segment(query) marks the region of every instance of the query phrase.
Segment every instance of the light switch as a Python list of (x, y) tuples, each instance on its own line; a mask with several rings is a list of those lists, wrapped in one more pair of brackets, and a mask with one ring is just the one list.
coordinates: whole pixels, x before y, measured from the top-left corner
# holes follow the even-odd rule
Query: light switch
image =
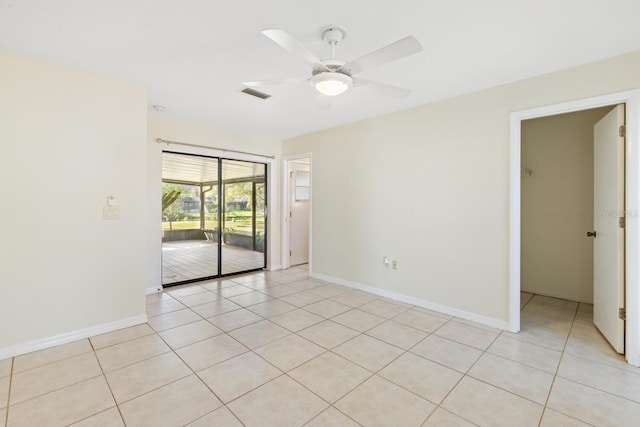
[(103, 218), (104, 220), (108, 220), (119, 219), (120, 217), (120, 207), (118, 206), (104, 206), (103, 209)]

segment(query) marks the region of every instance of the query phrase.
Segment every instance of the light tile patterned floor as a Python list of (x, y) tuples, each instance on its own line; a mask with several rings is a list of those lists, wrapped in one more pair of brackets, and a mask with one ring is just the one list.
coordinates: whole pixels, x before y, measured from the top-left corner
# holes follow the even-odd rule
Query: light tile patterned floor
[(637, 426), (640, 418), (640, 369), (629, 366), (610, 348), (592, 324), (592, 306), (522, 293), (522, 331), (517, 335), (310, 278), (302, 267), (284, 271), (266, 272), (171, 288), (163, 293), (148, 296), (149, 323), (6, 360), (0, 361), (0, 419), (8, 426), (263, 426), (511, 426)]
[[(205, 240), (189, 240), (185, 241), (162, 242), (162, 280), (164, 285), (218, 275), (217, 243), (213, 243)], [(263, 268), (265, 264), (264, 253), (229, 245), (222, 245), (222, 274), (224, 275)]]

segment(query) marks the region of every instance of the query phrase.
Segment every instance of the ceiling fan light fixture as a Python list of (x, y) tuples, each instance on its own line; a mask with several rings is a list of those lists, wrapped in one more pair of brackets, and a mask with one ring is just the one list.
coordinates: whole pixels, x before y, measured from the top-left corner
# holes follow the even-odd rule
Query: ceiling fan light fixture
[(311, 84), (321, 93), (328, 96), (336, 96), (344, 92), (353, 85), (353, 81), (351, 77), (345, 74), (336, 72), (322, 72), (315, 75), (311, 78)]

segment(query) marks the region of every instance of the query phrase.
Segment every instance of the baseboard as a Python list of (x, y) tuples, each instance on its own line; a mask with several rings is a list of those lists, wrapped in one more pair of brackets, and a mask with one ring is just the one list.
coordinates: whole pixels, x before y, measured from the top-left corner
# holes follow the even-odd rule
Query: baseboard
[(491, 327), (504, 330), (508, 330), (509, 322), (498, 319), (458, 309), (444, 305), (435, 303), (425, 300), (394, 292), (362, 284), (344, 279), (312, 272), (311, 277), (363, 291), (402, 302), (407, 303), (463, 319), (475, 322)]
[(281, 265), (277, 265), (273, 264), (275, 265), (269, 265), (267, 268), (268, 271), (272, 271), (281, 270), (282, 268), (282, 266)]
[(145, 289), (146, 296), (147, 295), (156, 293), (164, 291), (162, 286), (158, 286), (156, 287), (149, 287)]
[(0, 360), (63, 344), (64, 344), (98, 335), (133, 326), (147, 322), (147, 316), (145, 314), (132, 317), (71, 332), (31, 341), (7, 347), (0, 348)]

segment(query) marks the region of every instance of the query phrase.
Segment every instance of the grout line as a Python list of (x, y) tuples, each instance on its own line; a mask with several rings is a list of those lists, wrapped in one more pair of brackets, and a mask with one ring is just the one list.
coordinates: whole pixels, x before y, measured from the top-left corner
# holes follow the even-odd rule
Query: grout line
[[(469, 373), (482, 357), (486, 354), (488, 349), (493, 345), (501, 335), (501, 333), (499, 333), (486, 348), (476, 359), (462, 375), (456, 383), (448, 392), (442, 399), (438, 405), (438, 407), (445, 402), (450, 395), (458, 386), (462, 382), (464, 378), (468, 376), (468, 377), (478, 381), (481, 381), (469, 375)], [(503, 390), (502, 388), (495, 386), (497, 385), (486, 383), (492, 386)], [(453, 319), (441, 326), (441, 328), (447, 324), (455, 319), (455, 316)], [(519, 397), (522, 397), (517, 395), (506, 390), (504, 391)], [(461, 415), (451, 412), (455, 415), (460, 417), (464, 419)], [(449, 340), (461, 344), (462, 343), (453, 340)], [(469, 347), (479, 350), (480, 349), (470, 346)], [(455, 370), (453, 371), (460, 372)], [(434, 331), (435, 332), (438, 330)], [(443, 338), (445, 337), (440, 337)], [(451, 369), (453, 368), (448, 368)], [(442, 408), (445, 409), (447, 408)]]
[[(492, 387), (496, 388), (512, 395), (519, 398), (526, 400), (532, 403), (542, 407), (542, 411), (540, 417), (538, 421), (538, 426), (542, 422), (542, 418), (546, 407), (546, 400), (544, 405), (522, 396), (504, 388), (488, 382), (477, 378), (469, 374), (473, 368), (480, 360), (485, 354), (489, 354), (493, 356), (502, 357), (498, 355), (495, 355), (487, 350), (497, 341), (504, 331), (501, 331), (483, 351), (473, 364), (469, 368), (463, 375), (457, 383), (451, 388), (447, 394), (442, 400), (438, 406), (439, 407), (459, 385), (466, 376), (477, 381), (482, 382)], [(529, 366), (514, 360), (507, 358), (502, 358), (530, 368)], [(552, 386), (551, 384), (547, 393), (547, 401)], [(451, 323), (455, 318), (450, 320)], [(461, 416), (459, 415), (454, 413), (454, 415)], [(531, 301), (533, 297), (528, 300)]]
[[(460, 379), (449, 391), (442, 400), (441, 403), (444, 402), (451, 392), (457, 387), (460, 382), (464, 377), (468, 376), (474, 378), (467, 374), (478, 362), (482, 356), (488, 352), (488, 350), (499, 337), (502, 336), (502, 331), (496, 335), (491, 344), (484, 349), (481, 354), (466, 372), (462, 374)], [(379, 373), (384, 367), (378, 370), (370, 375), (363, 381), (358, 385), (352, 389), (336, 400), (336, 402), (343, 398), (358, 388), (358, 387), (371, 378), (379, 374)], [(384, 366), (387, 366), (392, 363), (400, 357), (401, 357), (408, 352), (413, 348), (423, 342), (426, 337), (417, 343), (408, 349), (401, 348), (402, 352), (398, 356)], [(367, 304), (372, 301), (368, 302), (359, 306), (351, 307), (343, 313), (340, 313), (334, 316), (328, 318), (323, 317), (321, 322), (328, 321), (334, 321), (330, 320), (340, 315), (359, 308), (360, 307)], [(333, 349), (324, 349), (325, 351), (311, 359), (305, 362), (297, 367), (301, 366), (329, 352), (339, 357), (343, 357), (333, 352)], [(547, 394), (547, 398), (545, 404), (540, 406), (543, 406), (543, 411), (540, 417), (539, 423), (541, 423), (544, 415), (544, 411), (546, 410), (548, 401), (551, 391), (553, 387), (553, 382), (552, 383)], [(439, 330), (456, 319), (455, 317), (449, 319), (433, 331), (431, 333), (427, 333), (427, 337), (431, 335)], [(359, 334), (344, 342), (344, 343), (351, 341), (361, 335), (370, 336), (365, 334), (372, 329), (380, 325), (376, 325), (370, 328), (365, 331), (355, 331)], [(287, 371), (283, 374), (292, 379), (315, 395), (318, 395), (312, 391), (302, 384), (301, 384), (294, 378), (288, 375), (288, 372), (292, 370), (298, 368), (295, 367)], [(394, 319), (394, 318), (411, 309), (413, 307), (409, 307), (404, 311), (390, 318), (384, 318), (385, 320), (380, 324), (386, 323)], [(502, 390), (513, 395), (524, 399), (530, 401), (530, 400), (519, 395), (503, 389), (492, 384), (486, 383), (492, 386)], [(314, 324), (307, 327), (299, 331), (291, 331), (293, 334), (306, 340), (306, 338), (298, 334), (298, 333), (316, 325), (318, 325)], [(412, 392), (411, 390), (408, 390), (402, 386), (397, 384), (391, 380), (385, 379), (388, 381), (415, 395), (420, 397), (421, 399), (425, 399), (425, 398)], [(442, 407), (438, 404), (439, 405), (435, 405), (435, 409), (428, 415), (426, 419), (432, 416), (438, 408)], [(564, 347), (561, 353), (561, 358), (564, 354), (564, 350), (566, 347), (570, 333), (567, 335), (567, 339), (565, 340)], [(333, 301), (332, 298), (336, 296), (328, 297), (324, 297), (320, 300), (316, 302), (319, 302), (329, 300)], [(553, 381), (555, 380), (560, 364), (559, 362), (553, 375)], [(372, 372), (357, 363), (347, 358), (344, 359), (352, 363), (354, 363), (359, 366), (365, 369), (369, 372)], [(457, 343), (462, 345), (466, 345), (457, 341), (449, 339), (445, 337), (440, 338)], [(254, 351), (250, 349), (250, 351), (263, 359), (268, 363), (271, 363), (265, 359)], [(343, 413), (336, 408), (331, 403), (327, 402), (331, 408), (333, 408), (341, 413)], [(526, 307), (533, 299), (532, 297), (522, 308)], [(577, 308), (575, 313), (574, 311), (574, 319), (572, 323), (572, 328), (575, 321), (575, 317), (577, 312)], [(297, 293), (307, 291), (310, 289), (300, 289)], [(301, 307), (296, 307), (296, 309), (301, 309), (303, 310), (307, 305)], [(259, 387), (265, 385), (263, 384), (247, 392), (248, 393), (254, 390)], [(530, 366), (521, 363), (517, 361), (513, 361), (528, 367)], [(394, 345), (387, 342), (383, 340), (379, 340), (381, 341), (393, 346)], [(280, 301), (280, 298), (274, 298), (274, 300)], [(413, 327), (412, 326), (401, 324), (405, 326), (412, 328)], [(247, 307), (243, 306), (241, 307), (247, 310)], [(373, 315), (378, 316), (374, 313), (370, 313), (366, 312)], [(263, 316), (259, 316), (267, 320), (269, 319), (263, 317)], [(426, 332), (419, 329), (416, 329), (422, 332)], [(275, 380), (273, 379), (264, 384), (266, 384), (269, 382)], [(538, 405), (541, 405), (536, 402), (532, 402)], [(324, 411), (315, 417), (320, 416)], [(507, 360), (513, 360), (508, 358), (504, 358)], [(343, 414), (349, 418), (350, 418), (347, 414)], [(280, 371), (283, 372), (279, 368), (275, 367)], [(537, 344), (530, 343), (528, 344), (535, 345)], [(431, 361), (431, 362), (439, 364), (437, 362)], [(478, 328), (476, 329), (483, 330), (482, 328)], [(472, 327), (474, 325), (466, 325)], [(228, 332), (224, 332), (224, 333), (228, 335)], [(459, 415), (455, 414), (454, 415), (461, 417)], [(447, 409), (441, 408), (445, 411)], [(345, 343), (337, 345), (339, 346)], [(401, 347), (394, 346), (395, 347), (399, 348)], [(547, 348), (544, 345), (543, 348)], [(415, 355), (421, 357), (423, 356), (417, 355)], [(275, 377), (280, 378), (281, 376)], [(495, 355), (501, 357), (503, 356)], [(431, 360), (426, 358), (425, 358), (427, 360)], [(537, 369), (536, 367), (532, 369)], [(545, 372), (544, 370), (540, 372)], [(347, 326), (349, 329), (352, 329)], [(373, 337), (371, 338), (378, 339)], [(272, 342), (279, 341), (277, 340)], [(452, 368), (447, 367), (448, 369)], [(323, 400), (326, 402), (326, 400), (322, 399)], [(309, 310), (304, 310), (307, 311)], [(360, 310), (363, 311), (365, 310)], [(346, 325), (341, 325), (344, 326)], [(445, 365), (440, 365), (443, 366)]]
[[(553, 388), (558, 377), (558, 373), (564, 357), (567, 344), (573, 328), (577, 314), (578, 305), (574, 313), (569, 330), (562, 349), (560, 353), (560, 357), (556, 366), (551, 383), (545, 401), (542, 414), (538, 425), (540, 426), (544, 417), (544, 415), (548, 407), (549, 402)], [(533, 300), (534, 294), (529, 301)]]
[[(104, 380), (108, 388), (116, 408), (124, 425), (127, 426), (120, 408), (120, 404), (117, 401), (110, 383), (109, 382), (106, 377), (106, 374), (103, 367), (101, 362), (97, 355), (97, 353), (90, 339), (89, 340), (92, 348), (96, 359), (101, 371)], [(124, 342), (130, 342), (130, 340)]]
[[(158, 334), (159, 338), (168, 346), (170, 350), (188, 369), (193, 374), (213, 395), (222, 405), (221, 407), (227, 407), (226, 405), (223, 401), (209, 386), (191, 366), (177, 353), (176, 349), (172, 347)], [(237, 418), (236, 415), (227, 408), (233, 415), (233, 416)], [(213, 411), (212, 411), (202, 416), (204, 417), (209, 414)], [(214, 411), (219, 409), (220, 408), (215, 408)], [(223, 335), (227, 333), (223, 331)], [(203, 369), (203, 370), (208, 369), (208, 367)], [(241, 354), (245, 354), (247, 352), (245, 352)], [(196, 420), (194, 420), (190, 422), (194, 422)], [(218, 362), (220, 363), (224, 362), (223, 360), (222, 362)], [(225, 360), (229, 360), (231, 359), (227, 359)], [(136, 398), (139, 397), (138, 395)], [(197, 341), (200, 342), (202, 341)]]
[[(265, 383), (258, 386), (253, 389), (246, 392), (230, 401), (226, 403), (223, 402), (224, 406), (235, 416), (235, 414), (229, 407), (228, 409), (227, 403), (229, 403), (236, 400), (245, 395), (258, 388), (263, 386), (268, 383), (274, 381), (275, 379), (285, 375), (294, 381), (299, 384), (310, 392), (317, 396), (321, 399), (325, 401), (330, 406), (328, 407), (333, 407), (333, 404), (332, 404), (321, 397), (311, 390), (307, 388), (304, 384), (299, 383), (296, 379), (288, 375), (288, 372), (292, 370), (298, 368), (296, 367), (295, 367), (286, 372), (282, 371), (281, 369), (276, 366), (272, 364), (267, 360), (265, 359), (259, 354), (254, 351), (256, 349), (250, 349), (249, 347), (249, 352), (250, 352), (264, 360), (271, 365), (276, 369), (281, 372), (283, 374)], [(343, 357), (334, 353), (330, 350), (322, 347), (322, 346), (318, 346), (324, 350), (324, 351), (313, 358), (299, 365), (298, 367), (303, 365), (325, 354), (330, 352), (338, 357), (343, 358)], [(346, 394), (345, 392), (345, 396), (354, 390), (367, 380), (376, 374), (372, 373), (359, 384), (351, 390), (349, 390)], [(301, 329), (303, 330), (312, 327), (318, 324), (319, 323), (323, 322), (328, 319), (323, 318), (321, 321), (313, 325), (310, 325), (306, 328)], [(297, 334), (297, 332), (290, 331), (288, 331), (293, 333), (286, 336), (295, 335), (305, 340), (307, 339)], [(236, 339), (232, 336), (227, 333), (229, 332), (222, 331), (225, 332), (223, 333), (229, 336), (235, 340)], [(329, 299), (323, 297), (319, 300), (315, 302), (318, 302)], [(282, 338), (270, 342), (264, 345), (266, 345), (279, 340), (287, 337), (282, 337)], [(359, 333), (358, 334), (357, 336), (362, 335), (365, 333), (359, 331), (355, 331)], [(289, 311), (290, 312), (294, 311), (297, 309), (304, 309), (301, 307), (297, 307), (293, 310)], [(358, 364), (351, 361), (347, 359), (344, 359), (359, 366)], [(372, 372), (363, 367), (361, 368), (365, 369), (368, 373)], [(300, 290), (300, 292), (307, 291), (309, 290), (307, 289), (305, 290)], [(245, 347), (247, 346), (238, 341), (239, 343)], [(343, 396), (339, 397), (336, 401), (340, 400)], [(262, 319), (269, 321), (269, 319), (265, 318)], [(245, 309), (247, 308), (244, 306), (240, 306)], [(280, 300), (279, 298), (275, 298), (275, 300)], [(276, 323), (272, 322), (271, 323), (278, 325)], [(218, 398), (218, 401), (219, 399), (222, 403), (222, 400)], [(228, 359), (226, 360), (231, 360), (232, 358)], [(223, 361), (219, 363), (223, 363), (225, 361)], [(212, 392), (213, 394), (213, 390), (210, 389)], [(244, 325), (247, 326), (251, 326), (249, 325)], [(318, 344), (312, 343), (316, 345)], [(355, 308), (350, 308), (352, 309), (356, 308), (354, 307)], [(240, 328), (235, 328), (238, 329)]]
[[(441, 319), (445, 322), (432, 331), (428, 332), (394, 320), (398, 317), (414, 308), (416, 306), (410, 306), (405, 310), (389, 318), (360, 309), (364, 306), (375, 301), (385, 301), (379, 297), (356, 306), (349, 306), (348, 310), (330, 317), (318, 316), (322, 318), (319, 322), (297, 331), (291, 331), (285, 328), (290, 334), (269, 342), (263, 345), (268, 345), (294, 335), (319, 347), (324, 351), (314, 357), (286, 371), (279, 368), (259, 354), (255, 350), (261, 347), (251, 348), (236, 339), (229, 333), (238, 329), (254, 325), (256, 322), (251, 323), (229, 331), (225, 331), (219, 328), (223, 333), (199, 340), (189, 344), (187, 346), (195, 344), (218, 336), (225, 335), (241, 345), (248, 350), (241, 354), (228, 358), (211, 366), (215, 366), (250, 352), (278, 370), (281, 374), (233, 399), (226, 403), (221, 400), (216, 394), (204, 381), (197, 372), (188, 365), (176, 351), (185, 346), (175, 349), (163, 339), (160, 333), (192, 324), (199, 321), (204, 320), (217, 327), (214, 323), (197, 312), (193, 309), (203, 304), (199, 304), (192, 306), (187, 306), (171, 294), (167, 294), (174, 300), (183, 305), (197, 316), (198, 320), (175, 326), (158, 332), (149, 326), (153, 335), (155, 335), (166, 344), (169, 350), (160, 354), (165, 354), (171, 352), (179, 359), (198, 380), (221, 402), (221, 406), (197, 419), (202, 418), (223, 407), (227, 409), (232, 415), (242, 423), (237, 416), (226, 404), (232, 402), (273, 381), (284, 376), (292, 380), (329, 405), (326, 408), (306, 423), (308, 423), (320, 416), (330, 408), (332, 408), (352, 420), (353, 420), (349, 415), (344, 413), (333, 405), (356, 390), (366, 382), (376, 376), (424, 400), (433, 404), (435, 403), (395, 382), (380, 375), (381, 371), (408, 353), (424, 359), (453, 371), (461, 375), (459, 380), (448, 391), (441, 400), (427, 416), (423, 422), (426, 422), (439, 408), (465, 420), (465, 418), (457, 414), (452, 412), (441, 406), (462, 381), (466, 377), (482, 382), (517, 397), (536, 404), (542, 406), (542, 411), (537, 425), (540, 426), (544, 417), (553, 387), (558, 376), (559, 369), (565, 354), (569, 338), (574, 327), (579, 312), (578, 310), (579, 306), (575, 309), (569, 330), (564, 342), (563, 348), (560, 352), (560, 358), (553, 374), (553, 377), (546, 396), (545, 403), (542, 405), (527, 398), (498, 386), (471, 376), (469, 373), (485, 354), (490, 354), (497, 357), (517, 363), (521, 365), (547, 373), (549, 373), (528, 365), (512, 358), (494, 354), (489, 351), (492, 345), (502, 336), (504, 331), (499, 332), (492, 340), (483, 351), (472, 346), (468, 346), (482, 352), (465, 372), (461, 372), (428, 358), (410, 351), (419, 345), (430, 336), (434, 335), (442, 339), (461, 345), (467, 346), (469, 345), (446, 337), (439, 336), (434, 334), (439, 330), (454, 322), (476, 329), (479, 331), (493, 332), (465, 323), (456, 322), (457, 317), (451, 317), (447, 319)], [(291, 376), (290, 372), (326, 354), (330, 353), (366, 370), (369, 375), (365, 379), (338, 398), (333, 403), (329, 402)], [(379, 369), (373, 372), (356, 362), (348, 358), (334, 352), (335, 349), (364, 335), (364, 336), (374, 339), (402, 350), (398, 355)], [(306, 338), (299, 333), (326, 321), (335, 323), (354, 331), (358, 334), (332, 348), (328, 349)], [(367, 333), (381, 325), (388, 323), (388, 322), (393, 321), (404, 327), (407, 327), (426, 334), (426, 336), (413, 345), (406, 349), (367, 334)], [(367, 314), (382, 318), (382, 322), (375, 325), (363, 331), (356, 330), (350, 327), (334, 321), (332, 319), (355, 310), (358, 310)], [(111, 386), (107, 380), (102, 364), (97, 356), (97, 352), (92, 341), (88, 338), (91, 350), (99, 365), (102, 376), (107, 384), (113, 400), (124, 424), (124, 419), (119, 405), (116, 401)], [(9, 406), (12, 382), (13, 381), (15, 358), (12, 357), (9, 384), (9, 391), (7, 399), (7, 410), (5, 416), (5, 425), (8, 425), (9, 413)], [(248, 306), (238, 304), (240, 308), (224, 313), (220, 313), (213, 317), (220, 316), (241, 310), (248, 310), (262, 319), (278, 326), (282, 327), (268, 318), (252, 311), (248, 308), (256, 304)], [(304, 308), (309, 306), (309, 305), (324, 301), (329, 301), (340, 302), (333, 299), (340, 295), (329, 297), (318, 295), (321, 299), (313, 303), (305, 305), (301, 307), (295, 306), (293, 310), (282, 314), (290, 313), (296, 310), (302, 310), (308, 313), (316, 314)], [(616, 397), (632, 402), (637, 403), (633, 400), (604, 391), (592, 386), (568, 379), (567, 380)], [(130, 401), (188, 377), (189, 375), (182, 377), (128, 400)], [(291, 295), (311, 291), (316, 288), (306, 289), (299, 289), (297, 292), (273, 299), (268, 301), (272, 301), (285, 302), (280, 299)], [(210, 292), (220, 296), (220, 301), (232, 301), (233, 296), (226, 298), (209, 289), (203, 288), (205, 292)], [(125, 340), (104, 348), (106, 348), (148, 336), (143, 334), (143, 336)], [(534, 299), (533, 295), (521, 309), (521, 312)], [(526, 341), (528, 344), (547, 349), (547, 347)], [(283, 284), (281, 283), (275, 286), (286, 285), (297, 282), (297, 280)], [(74, 355), (60, 359), (63, 360), (80, 355)], [(623, 372), (627, 372), (623, 369), (612, 366), (614, 368), (618, 369)], [(251, 289), (252, 292), (258, 292), (265, 293), (258, 290)], [(176, 311), (158, 314), (158, 315), (169, 314)], [(573, 419), (577, 418), (561, 413)], [(85, 419), (97, 415), (97, 413), (85, 418)], [(266, 278), (260, 278), (259, 280), (270, 280)], [(155, 355), (143, 360), (159, 356)], [(327, 284), (322, 284), (316, 287), (325, 286)], [(240, 286), (248, 287), (242, 284), (237, 284)], [(184, 286), (192, 286), (192, 284), (188, 284)], [(585, 359), (595, 363), (601, 363)], [(191, 295), (185, 295), (182, 297), (187, 297)], [(606, 367), (611, 365), (604, 364)], [(194, 294), (192, 295), (197, 295), (201, 292)], [(51, 363), (59, 362), (57, 360)], [(136, 361), (134, 364), (142, 361)], [(627, 373), (636, 374), (632, 372)], [(131, 366), (132, 364), (126, 365)], [(208, 369), (209, 367), (203, 369)]]
[(7, 395), (6, 408), (5, 418), (4, 421), (5, 427), (8, 426), (8, 422), (10, 409), (10, 400), (12, 388), (13, 378), (13, 374), (15, 359), (15, 357), (11, 357), (11, 366), (9, 372), (9, 382)]
[[(441, 406), (442, 405), (437, 405), (437, 406), (427, 419), (427, 420), (432, 417), (435, 412), (439, 409), (453, 415), (458, 418), (460, 418), (473, 425), (479, 427), (479, 425), (464, 417), (460, 415), (455, 413), (448, 409)], [(446, 399), (443, 399), (443, 403), (444, 401)]]
[[(556, 381), (558, 377), (558, 372), (561, 364), (564, 357), (567, 344), (577, 316), (579, 305), (578, 304), (574, 313), (569, 330), (562, 349), (560, 352), (560, 357), (556, 366), (548, 392), (545, 401), (538, 425), (540, 427), (544, 418), (545, 412), (549, 409), (554, 410), (548, 406), (552, 391)], [(521, 311), (535, 298), (535, 294), (532, 295), (532, 296), (521, 310)], [(575, 419), (577, 418), (569, 417)], [(577, 420), (581, 422), (581, 420)]]
[[(337, 399), (336, 402), (337, 402), (355, 390), (359, 387), (365, 382), (376, 376), (380, 378), (385, 381), (387, 381), (419, 398), (428, 402), (435, 405), (434, 410), (426, 417), (424, 421), (430, 417), (433, 412), (440, 406), (431, 401), (409, 389), (408, 389), (402, 385), (398, 384), (392, 380), (378, 374), (385, 368), (401, 357), (409, 352), (409, 350), (394, 345), (386, 342), (375, 337), (370, 336), (365, 333), (375, 328), (380, 325), (389, 321), (414, 307), (410, 306), (405, 310), (390, 318), (384, 318), (383, 322), (372, 327), (364, 331), (353, 330), (359, 333), (358, 334), (344, 342), (304, 363), (303, 364), (307, 363), (329, 352), (336, 356), (341, 358), (360, 367), (366, 371), (373, 374), (366, 378), (359, 384)], [(398, 355), (379, 369), (374, 372), (363, 366), (357, 362), (334, 352), (335, 349), (349, 342), (354, 340), (363, 335), (370, 338), (375, 339), (386, 344), (402, 350)], [(377, 300), (380, 298), (377, 298), (373, 300), (359, 306), (353, 307), (345, 312), (351, 311)], [(401, 324), (402, 326), (406, 326), (410, 328), (415, 329), (419, 331), (427, 333), (427, 336), (431, 335), (428, 332), (417, 329), (410, 326)], [(359, 310), (369, 314), (371, 314), (383, 318), (382, 316), (379, 316), (373, 313), (369, 313), (363, 310)], [(306, 388), (310, 391), (315, 394), (316, 393), (309, 389), (303, 384), (300, 384)], [(450, 322), (453, 318), (446, 321), (442, 326)], [(420, 340), (420, 341), (410, 348), (414, 347), (425, 339)], [(330, 406), (339, 411), (339, 410), (330, 403)], [(336, 317), (345, 313), (341, 313), (332, 317)], [(421, 356), (410, 353), (417, 357), (421, 357)], [(341, 325), (350, 329), (347, 325)], [(428, 360), (432, 363), (438, 363)], [(452, 369), (448, 367), (444, 368)]]

